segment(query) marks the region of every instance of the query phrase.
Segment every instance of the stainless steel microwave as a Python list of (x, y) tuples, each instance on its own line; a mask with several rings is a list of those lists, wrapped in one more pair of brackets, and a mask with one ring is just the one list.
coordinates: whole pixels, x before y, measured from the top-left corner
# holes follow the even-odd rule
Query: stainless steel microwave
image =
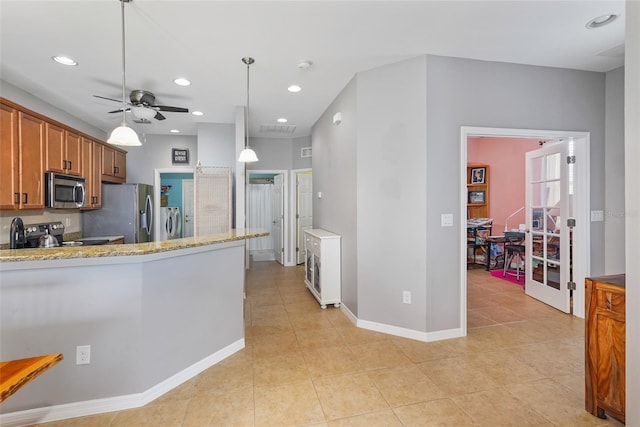
[(86, 184), (85, 178), (66, 175), (53, 173), (45, 173), (45, 206), (49, 208), (81, 208), (85, 206)]

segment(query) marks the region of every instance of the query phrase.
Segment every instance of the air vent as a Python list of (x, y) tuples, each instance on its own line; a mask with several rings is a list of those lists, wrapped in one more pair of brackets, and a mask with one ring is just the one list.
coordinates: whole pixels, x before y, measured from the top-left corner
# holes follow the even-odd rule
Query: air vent
[(305, 148), (301, 148), (301, 157), (303, 158), (308, 157), (312, 157), (312, 147), (303, 147)]
[(286, 133), (290, 134), (294, 133), (296, 129), (296, 125), (273, 124), (264, 124), (260, 126), (260, 133)]

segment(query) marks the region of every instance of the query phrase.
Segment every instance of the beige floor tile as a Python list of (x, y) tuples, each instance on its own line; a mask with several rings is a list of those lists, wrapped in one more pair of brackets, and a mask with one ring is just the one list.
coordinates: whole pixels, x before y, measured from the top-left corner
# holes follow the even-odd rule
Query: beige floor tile
[(294, 304), (289, 304), (285, 305), (285, 308), (288, 314), (302, 314), (315, 312), (321, 310), (321, 309), (318, 303), (315, 299), (307, 299), (304, 301), (297, 302)]
[(236, 363), (223, 365), (221, 364), (215, 365), (197, 376), (193, 389), (193, 396), (218, 395), (229, 393), (234, 390), (253, 386), (253, 371), (252, 366), (244, 363)]
[(476, 425), (491, 427), (496, 426), (520, 425), (541, 426), (552, 426), (554, 425), (534, 410), (530, 404), (529, 396), (523, 394), (521, 399), (501, 388), (496, 388), (453, 397), (453, 401), (468, 414), (472, 417)]
[(451, 399), (442, 399), (395, 408), (394, 411), (405, 427), (464, 427), (473, 425), (473, 420), (459, 407)]
[(463, 357), (455, 357), (457, 358), (441, 359), (424, 362), (418, 365), (422, 372), (438, 386), (447, 396), (463, 394), (497, 387), (499, 384), (485, 373), (479, 370), (472, 365)]
[(288, 317), (276, 317), (272, 318), (264, 317), (266, 318), (253, 319), (250, 328), (253, 337), (264, 335), (282, 334), (292, 332), (293, 329), (289, 320)]
[(186, 413), (189, 402), (187, 399), (180, 401), (175, 401), (160, 405), (148, 405), (144, 407), (119, 412), (113, 420), (110, 426), (115, 427), (129, 427), (133, 426), (140, 427), (155, 427), (159, 426), (168, 427), (181, 427)]
[(445, 397), (445, 393), (437, 386), (414, 364), (410, 364), (401, 366), (373, 371), (366, 373), (373, 381), (382, 395), (391, 407), (403, 406), (415, 403), (439, 399)]
[(342, 335), (345, 341), (349, 345), (356, 345), (380, 341), (389, 340), (391, 336), (381, 333), (360, 328), (357, 327), (352, 324), (344, 327), (337, 327), (338, 332)]
[(526, 317), (506, 307), (502, 304), (497, 306), (487, 307), (482, 307), (474, 310), (474, 312), (492, 320), (498, 323), (506, 323), (524, 320)]
[(324, 412), (328, 420), (332, 420), (386, 409), (390, 408), (370, 378), (364, 373), (353, 374), (319, 378), (314, 380), (314, 384)]
[[(543, 373), (548, 377), (555, 377), (572, 373), (584, 374), (584, 344), (579, 341), (572, 339), (562, 339), (558, 340), (545, 342), (512, 348), (508, 350), (524, 363)], [(561, 359), (558, 355), (562, 355)]]
[(332, 376), (358, 372), (363, 370), (361, 366), (358, 362), (350, 348), (344, 346), (330, 347), (326, 346), (322, 348), (303, 350), (302, 354), (307, 364), (308, 369), (312, 378), (317, 378), (325, 376)]
[(300, 350), (296, 336), (293, 332), (282, 334), (257, 336), (253, 338), (253, 358), (270, 357), (298, 351)]
[(363, 344), (350, 346), (355, 357), (364, 370), (372, 370), (409, 364), (413, 362), (394, 344), (393, 340), (386, 340)]
[(261, 358), (256, 360), (253, 367), (254, 377), (254, 386), (271, 386), (283, 384), (299, 382), (311, 379), (306, 364), (300, 352), (296, 352), (268, 358)]
[(527, 383), (506, 385), (505, 389), (515, 396), (526, 396), (527, 405), (537, 410), (540, 414), (553, 423), (557, 425), (570, 426), (594, 426), (601, 425), (603, 421), (586, 412), (584, 408), (584, 396), (579, 396), (551, 379), (545, 379)]
[(342, 346), (346, 345), (342, 336), (335, 328), (325, 328), (327, 329), (311, 330), (298, 330), (295, 332), (299, 345), (302, 350), (309, 350), (327, 347)]
[(69, 419), (39, 424), (39, 426), (48, 427), (109, 427), (114, 419), (118, 414), (116, 411), (109, 413)]
[(465, 359), (471, 366), (487, 375), (500, 384), (521, 383), (546, 378), (547, 375), (524, 363), (507, 350), (497, 350), (499, 351), (485, 352), (466, 355)]
[(389, 410), (376, 412), (330, 421), (328, 424), (329, 427), (402, 427), (401, 423), (393, 411)]
[(289, 319), (292, 326), (295, 331), (308, 330), (318, 330), (322, 329), (333, 328), (333, 325), (327, 316), (322, 312), (313, 312), (305, 314), (299, 313), (294, 313), (289, 315)]
[(391, 340), (411, 361), (415, 363), (444, 358), (459, 356), (461, 353), (456, 351), (450, 344), (449, 340), (430, 342), (424, 342), (405, 338), (393, 337)]
[(254, 396), (255, 402), (255, 426), (296, 426), (324, 422), (325, 420), (321, 405), (310, 380), (298, 383), (267, 387), (256, 387)]
[(478, 308), (480, 309), (468, 310), (467, 315), (467, 327), (468, 329), (487, 326), (498, 324), (499, 323), (480, 313), (481, 308)]
[(236, 426), (241, 427), (254, 425), (254, 408), (253, 387), (246, 387), (246, 388), (235, 390), (222, 395), (199, 397), (193, 398), (189, 403), (182, 427), (223, 426)]

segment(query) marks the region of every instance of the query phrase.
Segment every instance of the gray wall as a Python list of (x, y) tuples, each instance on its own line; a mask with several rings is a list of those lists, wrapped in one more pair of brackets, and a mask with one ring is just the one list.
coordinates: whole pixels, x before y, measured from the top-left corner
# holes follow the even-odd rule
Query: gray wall
[[(154, 185), (154, 170), (157, 168), (165, 168), (191, 166), (192, 167), (196, 165), (198, 153), (198, 144), (196, 136), (162, 135), (146, 135), (143, 142), (142, 146), (136, 147), (127, 147), (127, 182), (134, 183), (142, 183)], [(189, 164), (172, 165), (172, 148), (187, 148), (189, 151)]]
[(626, 20), (625, 97), (625, 205), (626, 219), (625, 226), (627, 238), (626, 243), (626, 302), (627, 306), (626, 333), (626, 426), (640, 426), (640, 406), (636, 403), (640, 401), (640, 358), (640, 267), (638, 260), (637, 240), (640, 235), (640, 195), (636, 168), (640, 161), (640, 101), (640, 2), (627, 0), (625, 4), (626, 8)]
[[(341, 260), (342, 302), (355, 316), (359, 315), (357, 265), (359, 259), (357, 252), (357, 153), (357, 79), (352, 79), (314, 125), (312, 130), (313, 152), (312, 162), (313, 170), (313, 227), (325, 229), (341, 235)], [(337, 111), (342, 113), (342, 123), (337, 126), (332, 123), (333, 116)], [(317, 198), (318, 192), (322, 192), (322, 198)]]
[(301, 157), (301, 149), (303, 148), (312, 147), (311, 136), (300, 137), (292, 139), (291, 165), (291, 169), (307, 169), (312, 167), (312, 157)]
[(203, 166), (215, 166), (230, 167), (234, 172), (236, 167), (236, 150), (235, 143), (236, 133), (235, 124), (224, 124), (202, 123), (198, 125), (198, 135), (197, 140), (198, 150), (196, 162), (200, 161)]
[[(426, 56), (361, 73), (341, 93), (313, 127), (314, 194), (321, 190), (323, 199), (314, 198), (314, 226), (342, 234), (343, 301), (360, 319), (427, 332), (443, 331), (460, 328), (459, 255), (463, 239), (457, 227), (440, 227), (441, 213), (453, 213), (455, 223), (466, 218), (466, 213), (459, 212), (460, 182), (460, 126), (477, 126), (534, 129), (588, 131), (591, 135), (591, 209), (605, 209), (604, 153), (605, 121), (605, 74), (600, 73), (433, 56)], [(591, 223), (591, 274), (604, 273), (604, 222)], [(402, 290), (412, 290), (414, 303), (410, 306), (400, 304)], [(337, 111), (342, 111), (343, 123), (333, 127), (331, 117)], [(344, 128), (356, 120), (356, 128)]]
[[(430, 331), (457, 327), (460, 295), (458, 286), (459, 266), (456, 262), (462, 241), (455, 228), (440, 228), (440, 213), (453, 212), (456, 223), (467, 215), (459, 210), (460, 184), (458, 169), (460, 154), (460, 126), (479, 126), (534, 129), (587, 131), (591, 133), (591, 209), (604, 209), (604, 157), (605, 77), (601, 73), (431, 56), (427, 57), (427, 192), (428, 196), (427, 233), (428, 238), (427, 261), (428, 304), (427, 321)], [(591, 223), (591, 274), (604, 273), (604, 222)]]
[(624, 215), (624, 176), (625, 172), (624, 163), (624, 68), (620, 68), (607, 73), (605, 79), (606, 88), (605, 147), (605, 243), (605, 274), (612, 274), (625, 272), (625, 250), (624, 246), (625, 238)]
[[(425, 259), (428, 240), (426, 236), (427, 178), (425, 166), (426, 158), (426, 57), (416, 58), (358, 74), (357, 111), (358, 115), (357, 144), (357, 263), (359, 319), (425, 332), (427, 327), (425, 320), (426, 306), (426, 274)], [(402, 292), (406, 290), (412, 293), (412, 305), (402, 304)]]

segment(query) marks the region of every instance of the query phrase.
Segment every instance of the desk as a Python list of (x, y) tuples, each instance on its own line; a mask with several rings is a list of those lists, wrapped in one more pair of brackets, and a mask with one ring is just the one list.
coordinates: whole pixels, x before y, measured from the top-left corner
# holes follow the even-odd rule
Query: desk
[(63, 355), (60, 353), (27, 358), (0, 362), (0, 403), (4, 401), (22, 387), (45, 371), (47, 370), (63, 359)]
[(472, 263), (477, 263), (476, 255), (476, 251), (479, 247), (485, 254), (485, 261), (488, 267), (490, 257), (488, 252), (489, 247), (486, 241), (487, 237), (491, 234), (492, 228), (492, 220), (484, 218), (477, 218), (467, 220), (467, 247), (473, 249), (473, 259)]

